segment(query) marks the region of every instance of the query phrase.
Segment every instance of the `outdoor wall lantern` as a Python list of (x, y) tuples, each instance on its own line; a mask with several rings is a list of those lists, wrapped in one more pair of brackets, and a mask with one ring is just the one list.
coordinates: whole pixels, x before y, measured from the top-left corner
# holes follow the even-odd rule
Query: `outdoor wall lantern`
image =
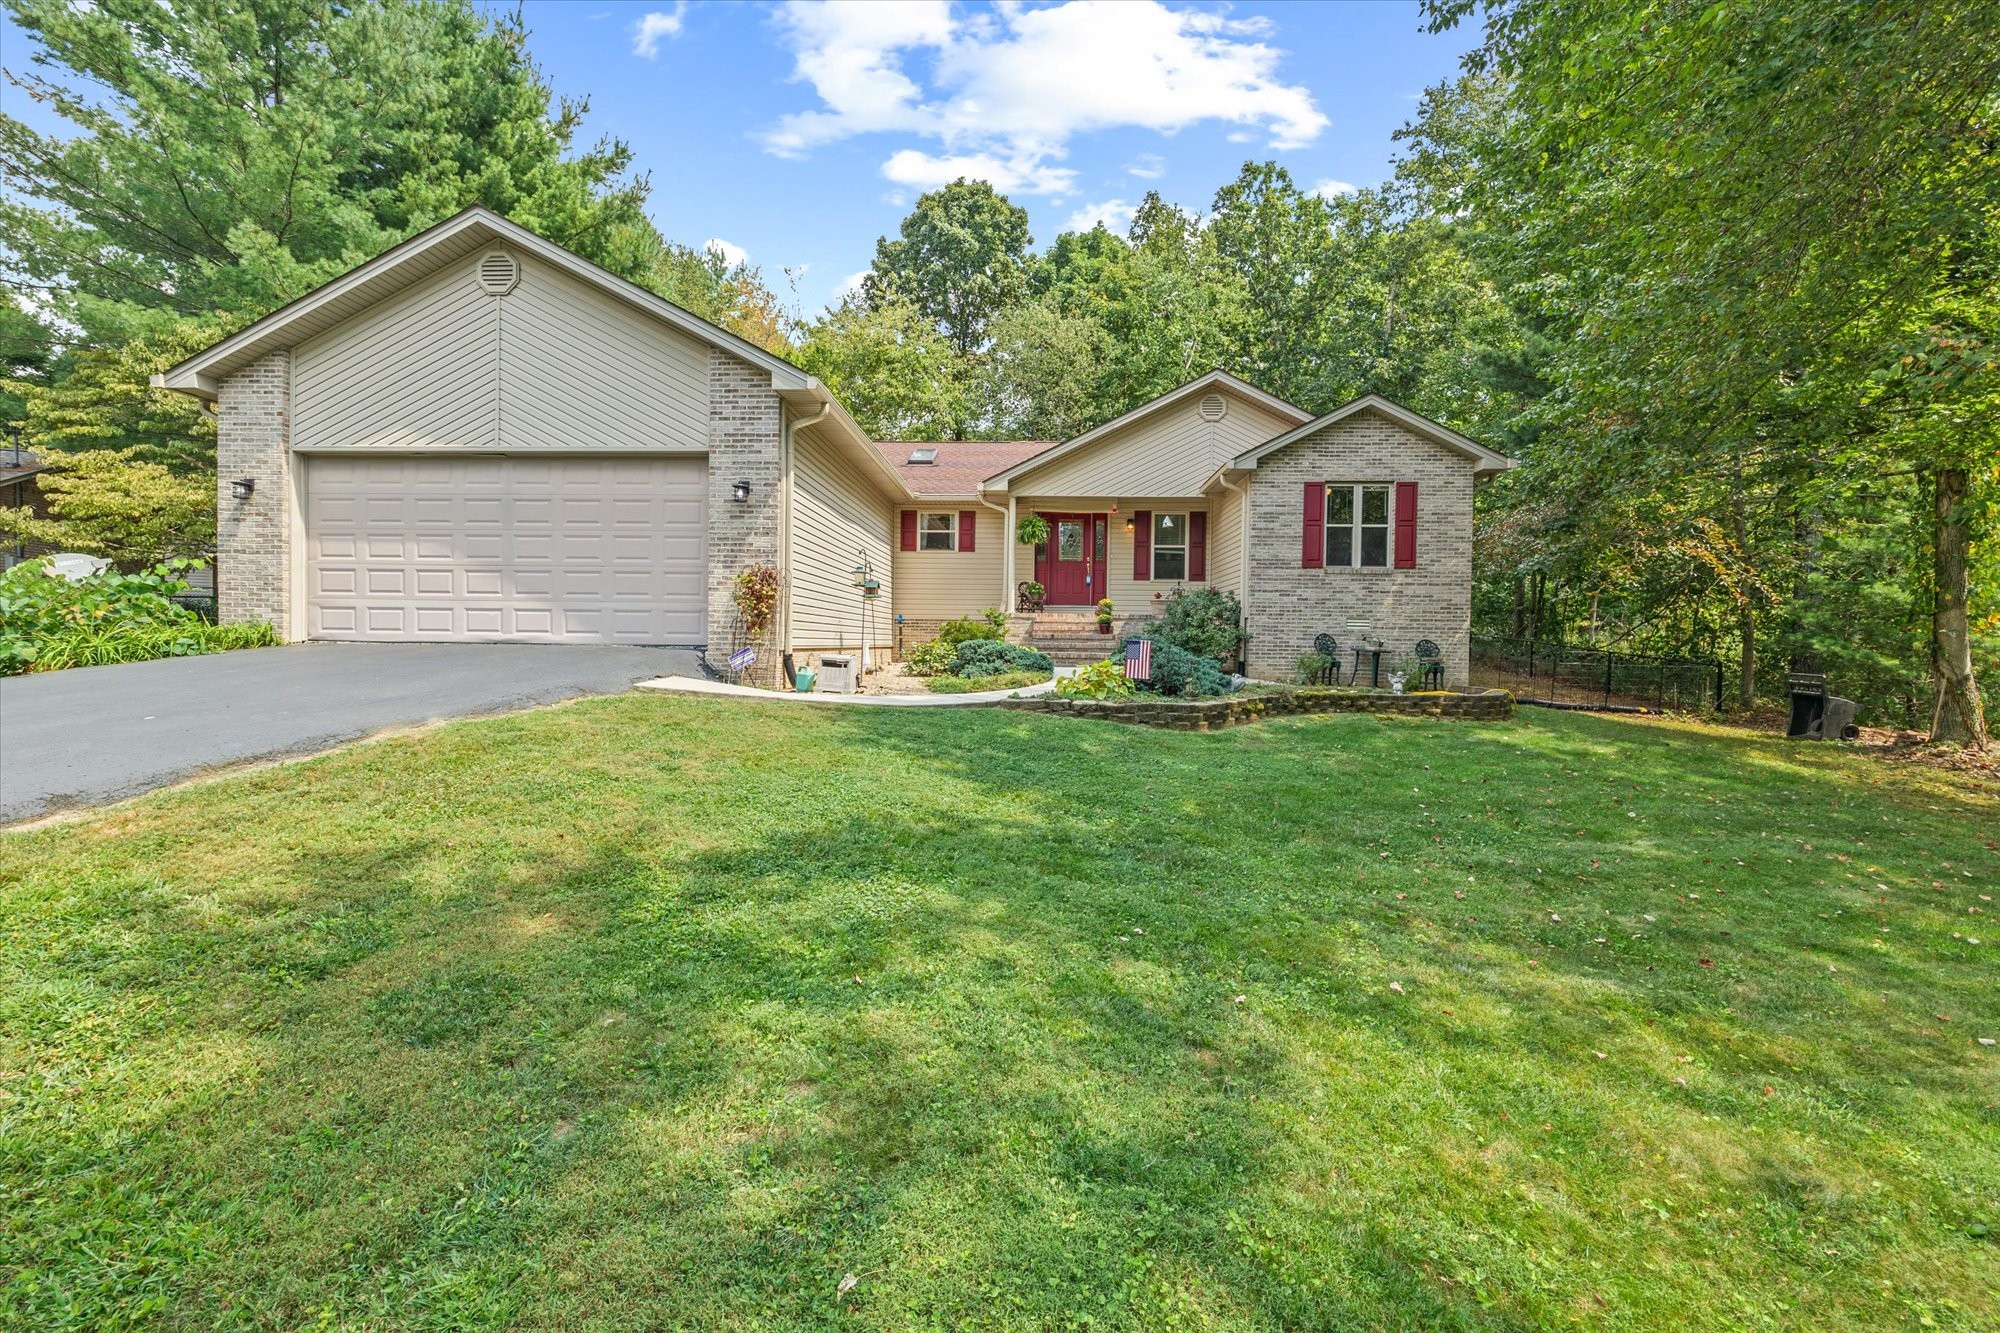
[(750, 496), (751, 484), (748, 480), (739, 480), (731, 484), (731, 492), (732, 500), (736, 502), (746, 502)]
[(1129, 534), (1135, 532), (1135, 520), (1133, 516), (1129, 515), (1125, 518), (1124, 528)]
[(242, 478), (231, 481), (230, 486), (232, 498), (240, 501), (250, 499), (254, 493), (255, 485), (255, 478)]

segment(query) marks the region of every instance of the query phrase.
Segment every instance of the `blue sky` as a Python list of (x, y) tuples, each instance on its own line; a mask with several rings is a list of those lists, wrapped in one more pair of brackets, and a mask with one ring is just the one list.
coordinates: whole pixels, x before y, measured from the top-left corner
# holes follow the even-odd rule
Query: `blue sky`
[[(1389, 174), (1393, 132), (1411, 115), (1422, 90), (1453, 75), (1475, 31), (1426, 35), (1415, 2), (1161, 5), (1150, 0), (999, 5), (913, 0), (832, 5), (528, 0), (532, 52), (559, 93), (591, 98), (586, 134), (624, 138), (653, 182), (652, 212), (665, 235), (693, 245), (715, 240), (761, 266), (770, 285), (807, 314), (829, 301), (870, 261), (877, 236), (892, 232), (918, 193), (960, 174), (986, 177), (1028, 210), (1038, 248), (1068, 226), (1102, 216), (1118, 230), (1147, 190), (1201, 209), (1246, 159), (1276, 158), (1306, 188), (1377, 184)], [(0, 57), (10, 69), (25, 65), (23, 36), (0, 19)]]

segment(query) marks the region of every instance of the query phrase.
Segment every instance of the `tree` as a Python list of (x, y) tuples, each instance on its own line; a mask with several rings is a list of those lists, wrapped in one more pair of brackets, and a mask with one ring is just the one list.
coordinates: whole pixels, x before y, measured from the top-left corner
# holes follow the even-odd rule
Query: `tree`
[(38, 318), (0, 292), (0, 424), (18, 423), (25, 410), (24, 388), (44, 382), (55, 355), (55, 333)]
[(1103, 418), (1098, 389), (1109, 341), (1103, 327), (1088, 314), (1065, 314), (1054, 297), (1047, 295), (1018, 304), (995, 317), (990, 327), (992, 344), (983, 384), (985, 400), (984, 425), (995, 436), (1055, 440), (1069, 439)]
[(878, 239), (873, 267), (864, 284), (864, 297), (872, 306), (893, 299), (904, 300), (937, 326), (959, 357), (969, 359), (984, 347), (989, 321), (1024, 292), (1027, 248), (1031, 244), (1027, 213), (997, 193), (989, 183), (962, 179), (922, 196), (901, 223), (898, 240)]
[[(1910, 470), (1933, 485), (1935, 737), (1983, 746), (1986, 734), (1972, 661), (1967, 569), (1976, 559), (1975, 465), (1994, 456), (2000, 420), (1972, 374), (1917, 396), (1879, 381), (1932, 329), (1949, 342), (1990, 337), (2000, 158), (1991, 152), (2000, 16), (1992, 7), (1844, 6), (1805, 8), (1775, 0), (1514, 1), (1493, 6), (1466, 80), (1430, 95), (1414, 135), (1413, 170), (1429, 178), (1438, 212), (1472, 220), (1484, 259), (1549, 329), (1561, 350), (1545, 405), (1544, 452), (1607, 464), (1599, 478), (1639, 486), (1726, 484), (1716, 492), (1724, 520), (1773, 495), (1796, 542), (1847, 478)], [(1431, 0), (1433, 26), (1450, 26), (1472, 11), (1472, 0)]]
[(867, 432), (879, 439), (952, 439), (965, 437), (971, 416), (966, 367), (932, 321), (911, 303), (887, 297), (873, 304), (850, 298), (806, 327), (795, 360), (801, 368), (821, 379), (844, 403)]
[(39, 542), (61, 551), (76, 551), (103, 556), (124, 567), (144, 567), (171, 557), (199, 557), (213, 551), (215, 539), (215, 483), (212, 475), (183, 475), (140, 457), (137, 450), (94, 450), (56, 457), (37, 479), (49, 512), (42, 518), (26, 508), (0, 508), (0, 542)]
[(647, 184), (627, 177), (630, 150), (610, 140), (578, 153), (573, 142), (586, 104), (555, 99), (528, 56), (520, 15), (491, 18), (465, 0), (390, 0), (352, 7), (327, 0), (192, 0), (167, 6), (144, 0), (16, 0), (14, 20), (45, 48), (34, 59), (47, 73), (8, 72), (16, 86), (80, 127), (72, 138), (39, 134), (15, 117), (0, 115), (0, 220), (17, 280), (37, 288), (89, 345), (112, 344), (142, 326), (141, 311), (197, 316), (226, 311), (242, 322), (301, 294), (471, 203), (484, 203), (575, 251), (618, 267), (652, 230), (641, 209)]
[(68, 354), (52, 383), (22, 385), (24, 441), (45, 454), (111, 450), (186, 476), (214, 476), (215, 422), (187, 395), (151, 388), (148, 378), (213, 343), (229, 329), (224, 321), (176, 320), (156, 332), (104, 350), (86, 349)]

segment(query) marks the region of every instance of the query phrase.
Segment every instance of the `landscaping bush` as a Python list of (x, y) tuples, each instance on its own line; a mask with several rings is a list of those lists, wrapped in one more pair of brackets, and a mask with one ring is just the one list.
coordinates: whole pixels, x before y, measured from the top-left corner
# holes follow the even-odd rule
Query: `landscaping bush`
[(1179, 591), (1166, 600), (1161, 616), (1149, 626), (1149, 634), (1157, 643), (1164, 642), (1219, 663), (1234, 660), (1242, 645), (1241, 608), (1235, 594), (1206, 588)]
[(937, 637), (939, 641), (955, 647), (960, 643), (972, 640), (1000, 640), (1004, 635), (1006, 616), (996, 608), (988, 608), (976, 617), (961, 617), (946, 621), (940, 626)]
[(955, 660), (955, 645), (942, 639), (936, 639), (911, 648), (904, 657), (905, 669), (908, 674), (921, 677), (936, 676), (952, 671)]
[(1055, 690), (1059, 697), (1105, 701), (1130, 700), (1137, 692), (1134, 684), (1124, 677), (1122, 662), (1104, 661), (1083, 666), (1075, 675), (1057, 680)]
[(967, 678), (986, 677), (1008, 673), (1038, 671), (1045, 680), (1053, 669), (1052, 659), (1033, 648), (994, 640), (976, 639), (963, 642), (956, 649), (954, 675)]
[[(1212, 660), (1155, 637), (1153, 642), (1151, 680), (1136, 683), (1148, 693), (1187, 698), (1204, 697), (1226, 694), (1231, 688), (1229, 679)], [(1137, 635), (1124, 640), (1118, 653), (1109, 663), (1122, 671), (1124, 645), (1136, 641)]]
[(1310, 652), (1299, 656), (1296, 665), (1296, 682), (1303, 685), (1326, 685), (1336, 660), (1329, 655), (1317, 652)]
[(950, 675), (937, 677), (928, 682), (928, 687), (932, 692), (954, 694), (996, 690), (1011, 690), (1044, 683), (1049, 679), (1049, 671), (1016, 671), (993, 676), (972, 678)]
[(181, 575), (199, 562), (174, 559), (135, 574), (109, 570), (75, 581), (48, 572), (44, 561), (32, 560), (0, 574), (0, 675), (203, 653), (276, 643), (276, 634), (269, 625), (215, 627), (172, 599), (189, 587)]

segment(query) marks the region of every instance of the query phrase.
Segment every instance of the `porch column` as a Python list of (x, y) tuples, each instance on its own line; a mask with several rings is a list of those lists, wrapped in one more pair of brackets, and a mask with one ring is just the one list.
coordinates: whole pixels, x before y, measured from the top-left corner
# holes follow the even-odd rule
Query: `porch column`
[(1016, 585), (1017, 523), (1015, 494), (1010, 490), (1007, 509), (1006, 530), (1003, 534), (1003, 600), (1001, 604), (1012, 613), (1016, 608), (1013, 591)]

